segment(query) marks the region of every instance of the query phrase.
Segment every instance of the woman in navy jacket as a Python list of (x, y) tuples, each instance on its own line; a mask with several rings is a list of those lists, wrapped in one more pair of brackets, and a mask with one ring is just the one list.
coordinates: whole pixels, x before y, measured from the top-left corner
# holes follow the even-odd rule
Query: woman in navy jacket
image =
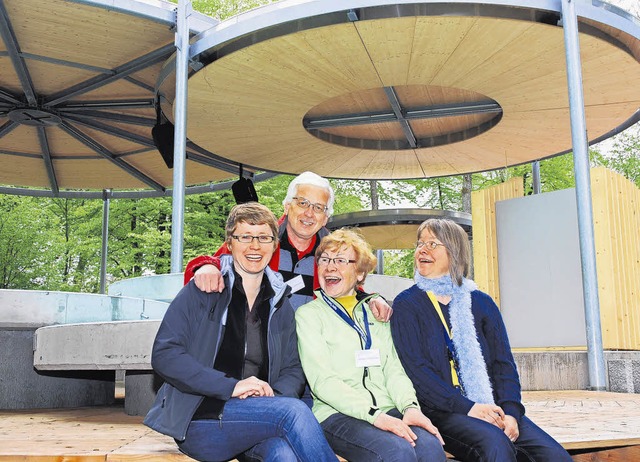
[(235, 206), (230, 213), (226, 226), (227, 243), (232, 254), (221, 257), (221, 267), (226, 289), (221, 293), (204, 293), (191, 282), (182, 289), (170, 305), (161, 324), (154, 343), (151, 362), (154, 369), (165, 381), (144, 423), (154, 429), (175, 438), (180, 449), (192, 458), (203, 461), (225, 461), (236, 457), (269, 461), (317, 461), (338, 460), (325, 439), (320, 426), (308, 407), (298, 399), (305, 383), (298, 355), (293, 311), (287, 296), (289, 291), (279, 275), (266, 267), (277, 245), (277, 223), (274, 215), (265, 207), (254, 202)]
[(498, 308), (490, 296), (478, 290), (474, 282), (465, 278), (469, 270), (470, 254), (468, 238), (464, 230), (452, 220), (430, 219), (420, 224), (414, 257), (416, 284), (398, 295), (394, 301), (394, 314), (391, 320), (392, 336), (401, 361), (416, 390), (423, 411), (438, 428), (445, 442), (445, 449), (463, 462), (507, 462), (511, 461), (570, 462), (572, 458), (555, 440), (527, 418), (521, 400), (521, 388), (505, 327)]

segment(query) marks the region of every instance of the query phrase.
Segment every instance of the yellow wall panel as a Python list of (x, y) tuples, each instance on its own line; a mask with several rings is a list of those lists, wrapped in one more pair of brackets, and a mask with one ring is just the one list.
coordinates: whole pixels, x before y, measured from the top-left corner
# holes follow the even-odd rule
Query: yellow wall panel
[(515, 177), (503, 183), (485, 189), (472, 192), (471, 198), (472, 204), (473, 244), (474, 279), (480, 289), (492, 296), (496, 303), (500, 306), (496, 222), (496, 202), (523, 196), (524, 192), (523, 177)]
[(601, 167), (591, 169), (591, 176), (594, 218), (594, 227), (598, 281), (603, 343), (604, 349), (625, 349), (636, 350), (640, 348), (640, 189), (622, 175)]

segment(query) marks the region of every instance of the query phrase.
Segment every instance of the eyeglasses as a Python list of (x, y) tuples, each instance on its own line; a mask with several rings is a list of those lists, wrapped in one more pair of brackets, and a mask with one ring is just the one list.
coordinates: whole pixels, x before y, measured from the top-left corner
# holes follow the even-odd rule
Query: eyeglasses
[(356, 260), (351, 260), (346, 258), (338, 257), (334, 258), (324, 257), (319, 257), (317, 260), (317, 266), (328, 266), (331, 261), (334, 265), (338, 267), (346, 267), (350, 263), (356, 263)]
[(274, 236), (266, 235), (261, 235), (255, 236), (247, 234), (240, 235), (232, 235), (231, 237), (235, 239), (241, 243), (248, 244), (252, 243), (255, 238), (260, 244), (269, 244), (274, 242), (275, 238)]
[(430, 250), (434, 250), (439, 246), (447, 247), (444, 244), (438, 243), (434, 241), (417, 241), (416, 244), (416, 248), (422, 248), (423, 246), (427, 248), (426, 249)]
[(314, 212), (318, 214), (327, 212), (328, 206), (318, 203), (312, 204), (310, 201), (302, 197), (293, 197), (293, 199), (300, 208), (305, 209), (312, 207)]

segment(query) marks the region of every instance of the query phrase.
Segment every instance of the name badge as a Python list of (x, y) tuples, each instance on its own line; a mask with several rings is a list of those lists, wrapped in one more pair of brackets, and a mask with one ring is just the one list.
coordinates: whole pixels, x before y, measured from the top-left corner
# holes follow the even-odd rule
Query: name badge
[(380, 354), (380, 349), (369, 349), (367, 350), (360, 350), (355, 352), (355, 359), (356, 367), (372, 367), (381, 365)]
[(294, 293), (304, 288), (305, 286), (303, 279), (301, 275), (297, 275), (297, 276), (285, 282), (291, 289), (292, 293)]

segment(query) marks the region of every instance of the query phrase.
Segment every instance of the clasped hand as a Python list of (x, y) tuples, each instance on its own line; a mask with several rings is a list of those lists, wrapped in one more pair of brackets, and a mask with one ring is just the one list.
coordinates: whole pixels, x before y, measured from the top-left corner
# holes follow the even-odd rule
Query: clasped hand
[(491, 404), (483, 404), (475, 403), (468, 413), (469, 416), (485, 421), (503, 430), (505, 434), (512, 442), (516, 441), (519, 436), (519, 429), (517, 421), (513, 416), (506, 415), (501, 407)]
[(241, 399), (256, 396), (274, 397), (274, 392), (270, 385), (266, 382), (261, 380), (254, 376), (252, 376), (245, 379), (238, 381), (235, 386), (231, 396)]
[(410, 427), (411, 425), (423, 428), (437, 437), (441, 444), (444, 445), (444, 442), (438, 430), (424, 414), (418, 408), (410, 408), (405, 411), (404, 417), (401, 419), (391, 416), (385, 413), (381, 413), (374, 422), (375, 427), (392, 433), (408, 441), (414, 447), (417, 436)]

